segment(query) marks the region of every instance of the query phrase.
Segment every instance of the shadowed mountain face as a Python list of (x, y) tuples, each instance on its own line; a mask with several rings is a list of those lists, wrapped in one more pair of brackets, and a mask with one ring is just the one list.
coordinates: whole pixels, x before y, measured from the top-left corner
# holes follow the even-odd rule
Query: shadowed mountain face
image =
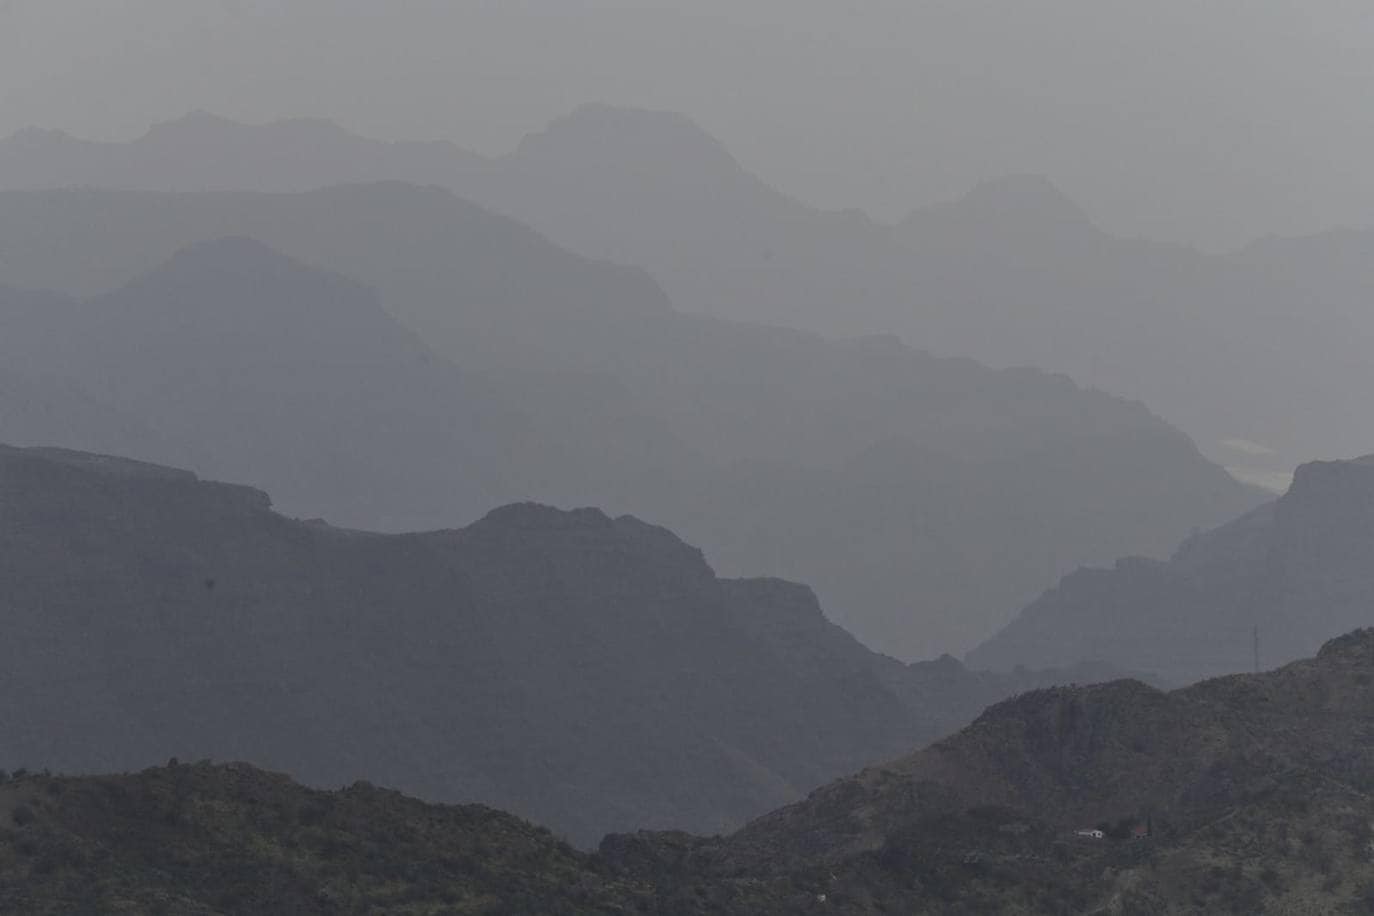
[(970, 673), (951, 658), (910, 666), (870, 652), (825, 618), (809, 589), (777, 580), (718, 580), (697, 551), (663, 529), (589, 509), (565, 512), (530, 504), (504, 506), (463, 530), (386, 536), (291, 520), (271, 512), (266, 494), (246, 487), (200, 481), (188, 472), (76, 451), (0, 448), (0, 725), (6, 737), (0, 764), (86, 772), (143, 767), (167, 757), (249, 759), (327, 786), (369, 777), (436, 800), (484, 801), (536, 818), (584, 843), (609, 830), (652, 826), (724, 831), (841, 773), (947, 733), (999, 698), (1034, 685), (1093, 676), (1087, 670), (1006, 677)]
[[(868, 913), (872, 912), (1062, 914), (1358, 913), (1367, 910), (1374, 874), (1370, 859), (1374, 736), (1374, 631), (1364, 630), (1330, 641), (1316, 657), (1267, 674), (1226, 678), (1167, 694), (1132, 681), (1034, 692), (999, 704), (958, 735), (891, 764), (833, 783), (725, 838), (698, 839), (682, 833), (609, 836), (594, 855), (580, 854), (516, 819), (480, 807), (441, 808), (361, 784), (335, 793), (313, 792), (249, 767), (174, 764), (125, 777), (63, 778), (27, 775), (0, 786), (0, 811), (9, 810), (11, 827), (0, 834), (0, 860), (8, 864), (0, 902), (31, 912), (60, 912), (75, 899), (100, 910), (173, 901), (188, 911), (247, 912), (289, 901), (296, 912), (323, 913), (367, 906), (394, 912), (489, 912), (723, 914)], [(1077, 834), (1101, 823), (1101, 839)]]
[[(58, 373), (189, 451), (125, 450), (141, 458), (181, 462), (214, 477), (270, 486), (285, 509), (346, 525), (391, 529), (463, 525), (501, 502), (522, 499), (604, 507), (665, 522), (704, 548), (716, 567), (731, 575), (775, 575), (812, 582), (832, 614), (868, 644), (910, 659), (974, 645), (1067, 568), (1131, 553), (1163, 554), (1188, 530), (1234, 517), (1257, 499), (1142, 406), (1078, 388), (1066, 378), (1030, 370), (992, 371), (969, 360), (937, 359), (886, 337), (831, 342), (812, 334), (677, 313), (643, 272), (581, 259), (517, 224), (436, 190), (384, 183), (297, 194), (171, 194), (93, 191), (12, 193), (0, 197), (0, 276), (9, 284), (95, 297), (39, 309), (20, 302), (0, 310), (0, 350), (13, 370)], [(172, 258), (188, 241), (251, 236), (297, 260), (289, 270), (259, 244), (221, 240)], [(369, 285), (377, 297), (336, 277), (313, 277), (319, 267)]]
[(1281, 498), (1215, 530), (1188, 538), (1167, 563), (1134, 557), (1118, 561), (1112, 569), (1080, 569), (1026, 608), (1012, 624), (967, 656), (978, 667), (1045, 666), (1094, 659), (1135, 670), (1150, 670), (1177, 684), (1210, 675), (1250, 670), (1254, 662), (1256, 627), (1262, 664), (1282, 663), (1312, 653), (1323, 635), (1374, 622), (1374, 457), (1344, 462), (1318, 462), (1300, 466), (1290, 490)]
[(681, 309), (844, 334), (894, 332), (932, 352), (973, 357), (995, 366), (1036, 365), (1147, 403), (1187, 431), (1216, 460), (1257, 470), (1288, 472), (1303, 457), (1359, 454), (1370, 450), (1368, 406), (1359, 394), (1372, 384), (1366, 357), (1374, 332), (1364, 305), (1374, 287), (1374, 236), (1364, 231), (1264, 242), (1232, 255), (1209, 257), (1175, 246), (1114, 238), (1098, 230), (1081, 210), (1044, 179), (1024, 175), (986, 183), (960, 199), (918, 211), (895, 228), (875, 224), (860, 214), (817, 212), (779, 193), (741, 169), (719, 143), (680, 115), (590, 105), (554, 122), (499, 159), (485, 159), (441, 143), (379, 143), (313, 120), (250, 127), (200, 114), (158, 127), (133, 144), (96, 144), (46, 132), (24, 132), (0, 144), (0, 188), (87, 186), (164, 190), (302, 190), (339, 182), (390, 179), (441, 185), (533, 226), (574, 251), (647, 269)]

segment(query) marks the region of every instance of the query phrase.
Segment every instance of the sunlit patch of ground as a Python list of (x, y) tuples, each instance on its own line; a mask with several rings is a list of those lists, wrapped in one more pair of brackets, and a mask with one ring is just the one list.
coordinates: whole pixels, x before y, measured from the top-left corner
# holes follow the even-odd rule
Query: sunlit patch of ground
[(1228, 438), (1222, 440), (1220, 444), (1229, 449), (1242, 454), (1254, 456), (1270, 456), (1276, 454), (1274, 450), (1262, 444), (1241, 438)]
[(1279, 494), (1286, 492), (1293, 480), (1293, 473), (1289, 471), (1280, 471), (1239, 466), (1227, 466), (1226, 470), (1235, 478), (1242, 483), (1249, 484)]

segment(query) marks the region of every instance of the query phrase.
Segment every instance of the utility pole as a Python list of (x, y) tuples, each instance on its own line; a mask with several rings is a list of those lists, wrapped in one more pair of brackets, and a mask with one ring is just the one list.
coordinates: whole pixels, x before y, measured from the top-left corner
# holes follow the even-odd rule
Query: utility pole
[(1259, 627), (1255, 625), (1252, 633), (1253, 647), (1253, 667), (1254, 673), (1258, 674), (1260, 669)]

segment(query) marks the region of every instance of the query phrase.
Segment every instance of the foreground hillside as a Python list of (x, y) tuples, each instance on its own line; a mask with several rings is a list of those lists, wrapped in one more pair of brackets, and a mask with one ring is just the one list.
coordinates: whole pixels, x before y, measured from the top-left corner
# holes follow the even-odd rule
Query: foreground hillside
[(990, 668), (1061, 665), (1092, 658), (1131, 670), (1149, 670), (1174, 683), (1251, 669), (1257, 647), (1263, 664), (1272, 665), (1311, 655), (1326, 635), (1374, 623), (1374, 456), (1348, 461), (1313, 462), (1300, 467), (1286, 495), (1220, 528), (1188, 538), (1167, 562), (1135, 557), (1122, 559), (1109, 569), (1079, 569), (1023, 610), (1014, 622), (967, 656), (971, 665)]
[[(432, 807), (365, 785), (327, 794), (243, 766), (171, 765), (124, 777), (58, 778), (27, 775), (0, 787), (0, 906), (36, 913), (89, 909), (213, 913), (290, 912), (792, 914), (805, 912), (975, 914), (1357, 914), (1374, 904), (1374, 629), (1334, 639), (1315, 657), (1266, 674), (1234, 676), (1166, 694), (1132, 681), (1034, 692), (993, 707), (965, 731), (909, 757), (837, 782), (724, 838), (698, 839), (682, 833), (608, 837), (594, 856), (575, 852), (535, 828), (487, 809)], [(1102, 838), (1077, 835), (1100, 824)]]
[(420, 913), (609, 913), (617, 910), (589, 904), (587, 859), (543, 829), (482, 806), (439, 808), (361, 782), (339, 792), (310, 791), (282, 777), (245, 766), (172, 765), (131, 776), (58, 779), (28, 774), (0, 784), (0, 912), (34, 914), (98, 913), (239, 914)]
[[(1131, 682), (1034, 692), (993, 707), (962, 733), (894, 764), (869, 770), (820, 790), (804, 802), (760, 819), (725, 842), (698, 845), (686, 859), (732, 888), (744, 913), (757, 889), (732, 875), (769, 874), (777, 881), (767, 901), (788, 889), (815, 888), (839, 912), (1048, 913), (1368, 913), (1374, 879), (1374, 630), (1362, 630), (1329, 642), (1316, 657), (1266, 674), (1232, 676), (1168, 694)], [(1109, 834), (1100, 840), (1076, 835), (1096, 824)], [(1149, 833), (1145, 839), (1115, 839), (1139, 828)], [(646, 853), (629, 842), (629, 859)]]
[(588, 509), (567, 512), (531, 504), (505, 506), (463, 530), (386, 536), (297, 521), (272, 512), (265, 492), (200, 480), (187, 472), (81, 452), (0, 448), (0, 767), (46, 766), (72, 773), (137, 769), (173, 756), (252, 760), (324, 786), (366, 777), (434, 800), (487, 802), (535, 818), (579, 842), (592, 843), (608, 830), (658, 827), (722, 831), (844, 773), (946, 734), (971, 720), (982, 707), (1022, 688), (1085, 674), (993, 676), (970, 672), (951, 658), (909, 666), (871, 652), (826, 619), (810, 590), (781, 580), (720, 580), (696, 550), (662, 528)]

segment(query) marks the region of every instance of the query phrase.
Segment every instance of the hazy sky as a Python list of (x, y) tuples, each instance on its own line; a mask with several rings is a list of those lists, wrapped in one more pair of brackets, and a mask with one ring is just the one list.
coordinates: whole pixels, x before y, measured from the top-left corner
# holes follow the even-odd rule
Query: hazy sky
[(35, 124), (100, 138), (134, 137), (153, 123), (199, 108), (246, 120), (318, 114), (375, 137), (452, 139), (485, 153), (507, 150), (525, 133), (586, 100), (680, 110), (723, 139), (745, 165), (795, 196), (829, 207), (860, 206), (883, 218), (896, 218), (915, 204), (956, 195), (978, 179), (1017, 171), (1046, 173), (1114, 230), (1225, 247), (1268, 232), (1293, 233), (1374, 220), (1374, 2), (1367, 0), (853, 0), (694, 0), (670, 3), (578, 0), (0, 0), (0, 133)]

